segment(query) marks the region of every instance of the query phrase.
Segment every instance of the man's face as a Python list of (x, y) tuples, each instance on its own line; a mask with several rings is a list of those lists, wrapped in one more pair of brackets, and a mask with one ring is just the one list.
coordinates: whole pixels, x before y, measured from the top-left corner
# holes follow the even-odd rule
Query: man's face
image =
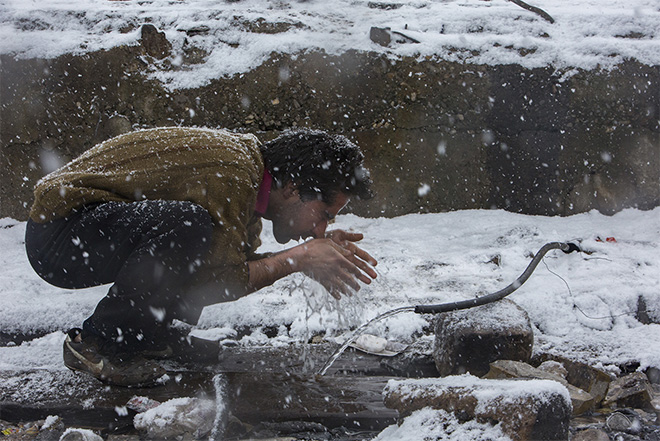
[(309, 237), (318, 238), (323, 238), (329, 222), (336, 217), (339, 212), (349, 201), (349, 197), (342, 193), (338, 193), (331, 204), (315, 199), (303, 201), (296, 192), (297, 196), (289, 199), (278, 215), (273, 218), (273, 233), (277, 241), (283, 244), (291, 240), (296, 240), (305, 239)]

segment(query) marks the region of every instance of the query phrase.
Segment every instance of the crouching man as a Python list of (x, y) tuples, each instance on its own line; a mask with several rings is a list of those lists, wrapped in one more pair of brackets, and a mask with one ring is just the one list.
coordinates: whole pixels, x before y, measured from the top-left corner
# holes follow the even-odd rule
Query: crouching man
[[(205, 305), (235, 300), (297, 271), (316, 279), (337, 299), (374, 279), (376, 260), (355, 244), (363, 235), (337, 230), (326, 232), (328, 224), (352, 197), (370, 198), (370, 178), (359, 148), (344, 137), (317, 131), (287, 132), (271, 142), (261, 144), (255, 137), (218, 130), (185, 128), (159, 128), (125, 134), (99, 144), (38, 182), (26, 232), (26, 249), (32, 267), (46, 281), (61, 288), (82, 288), (112, 283), (108, 292), (80, 328), (69, 329), (64, 344), (64, 364), (73, 370), (85, 372), (105, 382), (125, 386), (151, 385), (166, 372), (155, 360), (159, 358), (218, 360), (219, 344), (188, 336), (178, 327), (170, 326), (175, 319), (195, 325)], [(260, 244), (261, 218), (272, 221), (274, 236), (278, 243), (313, 238), (281, 252), (267, 255), (255, 253)]]

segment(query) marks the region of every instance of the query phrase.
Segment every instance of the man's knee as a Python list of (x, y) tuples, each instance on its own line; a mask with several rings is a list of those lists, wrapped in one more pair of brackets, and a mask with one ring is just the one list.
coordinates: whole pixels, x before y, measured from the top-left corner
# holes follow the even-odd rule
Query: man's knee
[(178, 222), (177, 226), (187, 235), (197, 238), (205, 238), (206, 240), (210, 240), (213, 228), (213, 219), (207, 210), (199, 205), (188, 201), (181, 201), (177, 203), (177, 208), (180, 212), (178, 216)]

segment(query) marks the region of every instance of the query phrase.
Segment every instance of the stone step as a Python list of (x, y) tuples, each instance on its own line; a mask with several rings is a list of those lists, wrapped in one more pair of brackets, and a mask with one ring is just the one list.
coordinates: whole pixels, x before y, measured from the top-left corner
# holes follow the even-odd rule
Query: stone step
[(125, 406), (133, 396), (147, 397), (161, 403), (174, 398), (191, 397), (216, 399), (215, 378), (221, 378), (223, 399), (232, 415), (245, 424), (256, 425), (267, 422), (302, 421), (317, 422), (331, 429), (341, 427), (369, 430), (381, 430), (396, 421), (397, 411), (384, 407), (382, 392), (390, 376), (371, 374), (388, 372), (380, 367), (381, 357), (350, 351), (339, 359), (326, 376), (316, 376), (316, 367), (304, 366), (311, 364), (319, 366), (323, 363), (330, 348), (308, 348), (307, 360), (298, 348), (277, 349), (267, 348), (246, 350), (237, 348), (224, 354), (221, 362), (215, 366), (170, 365), (168, 369), (169, 380), (162, 385), (150, 388), (126, 388), (106, 385), (86, 375), (63, 370), (37, 370), (15, 372), (7, 371), (0, 373), (0, 420), (14, 422), (44, 419), (50, 415), (61, 416), (66, 425), (102, 430), (108, 433), (131, 432), (135, 411)]

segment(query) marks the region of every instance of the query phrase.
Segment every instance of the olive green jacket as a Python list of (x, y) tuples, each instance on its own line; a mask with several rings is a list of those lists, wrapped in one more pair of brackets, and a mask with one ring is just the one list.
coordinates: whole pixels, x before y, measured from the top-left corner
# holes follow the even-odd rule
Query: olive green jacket
[(264, 164), (255, 135), (240, 135), (218, 130), (185, 128), (159, 128), (130, 133), (113, 138), (92, 148), (65, 166), (41, 179), (35, 187), (35, 201), (29, 217), (39, 223), (65, 217), (74, 209), (89, 204), (113, 201), (130, 202), (144, 200), (172, 200), (191, 201), (208, 210), (214, 221), (213, 244), (204, 270), (240, 291), (247, 288), (248, 276), (247, 261), (258, 257), (255, 252), (260, 243), (261, 222), (254, 212), (259, 187), (263, 178)]

